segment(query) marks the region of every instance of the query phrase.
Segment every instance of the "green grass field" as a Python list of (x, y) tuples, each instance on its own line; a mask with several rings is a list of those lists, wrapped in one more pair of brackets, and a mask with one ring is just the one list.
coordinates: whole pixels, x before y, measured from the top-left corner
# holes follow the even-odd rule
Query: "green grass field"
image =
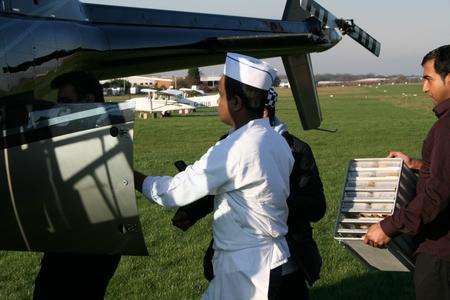
[[(278, 116), (287, 123), (292, 133), (308, 142), (314, 151), (324, 184), (328, 203), (328, 209), (325, 218), (314, 226), (315, 236), (324, 259), (322, 277), (312, 289), (312, 299), (413, 299), (411, 275), (402, 273), (370, 272), (342, 248), (332, 237), (348, 159), (365, 157), (384, 157), (390, 149), (402, 150), (414, 156), (419, 156), (423, 139), (434, 120), (431, 101), (424, 96), (419, 85), (390, 85), (376, 87), (343, 87), (323, 88), (319, 90), (324, 119), (323, 128), (338, 129), (337, 134), (315, 131), (305, 132), (300, 129), (300, 124), (290, 90), (280, 90)], [(147, 246), (150, 253), (150, 257), (124, 257), (108, 289), (107, 299), (198, 299), (208, 284), (202, 277), (202, 258), (211, 236), (211, 217), (201, 221), (185, 234), (171, 226), (170, 220), (174, 211), (147, 203), (139, 194), (137, 198)], [(147, 174), (156, 175), (175, 175), (174, 161), (181, 159), (191, 163), (203, 154), (227, 128), (219, 122), (212, 110), (184, 117), (176, 116), (164, 119), (137, 120), (135, 127), (135, 168)], [(0, 252), (0, 299), (26, 299), (31, 297), (34, 278), (38, 269), (40, 254)]]

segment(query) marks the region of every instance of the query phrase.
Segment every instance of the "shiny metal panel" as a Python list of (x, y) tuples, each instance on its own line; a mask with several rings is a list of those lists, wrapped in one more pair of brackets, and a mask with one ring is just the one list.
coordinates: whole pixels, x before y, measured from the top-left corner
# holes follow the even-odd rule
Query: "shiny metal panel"
[(11, 0), (11, 12), (21, 15), (40, 17), (55, 18), (62, 19), (75, 20), (82, 21), (86, 19), (82, 7), (81, 3), (77, 0), (31, 0)]
[(356, 240), (344, 240), (343, 242), (346, 247), (352, 249), (352, 252), (360, 259), (364, 261), (364, 263), (376, 268), (381, 271), (392, 271), (409, 272), (411, 267), (413, 267), (413, 265), (408, 259), (406, 263), (404, 257), (398, 254), (398, 252), (391, 249), (383, 249), (375, 248), (365, 244), (360, 241)]
[(0, 224), (2, 228), (7, 228), (7, 230), (2, 230), (1, 239), (8, 241), (8, 246), (12, 249), (27, 249), (26, 243), (21, 232), (21, 227), (20, 220), (18, 220), (16, 215), (17, 211), (10, 193), (11, 187), (10, 183), (9, 170), (7, 166), (8, 161), (6, 156), (7, 154), (5, 150), (1, 150), (0, 153), (0, 220), (2, 220)]
[[(153, 72), (157, 72), (222, 63), (226, 52), (238, 52), (263, 58), (284, 55), (323, 51), (335, 45), (340, 40), (331, 40), (326, 36), (322, 36), (320, 25), (312, 21), (283, 21), (177, 12), (130, 8), (89, 5), (82, 4), (79, 8), (68, 5), (65, 10), (69, 11), (80, 8), (88, 12), (89, 21), (74, 21), (68, 19), (21, 16), (17, 14), (8, 14), (0, 16), (1, 32), (4, 36), (7, 67), (7, 73), (10, 77), (10, 88), (5, 96), (16, 97), (7, 101), (18, 102), (21, 93), (34, 93), (36, 98), (52, 100), (46, 96), (50, 89), (49, 84), (56, 77), (64, 73), (79, 70), (92, 72), (100, 79), (106, 79)], [(43, 35), (42, 41), (54, 38), (54, 41), (38, 43)]]
[(294, 98), (302, 125), (305, 130), (314, 129), (319, 128), (322, 121), (322, 115), (320, 107), (318, 95), (316, 90), (316, 86), (310, 55), (305, 53), (304, 55), (286, 56), (282, 58), (293, 92)]
[(5, 156), (1, 171), (9, 173), (11, 187), (9, 191), (2, 190), (1, 206), (6, 207), (10, 201), (16, 208), (16, 214), (8, 213), (0, 224), (0, 231), (6, 232), (22, 230), (22, 238), (28, 245), (28, 249), (22, 240), (4, 235), (0, 236), (0, 249), (83, 253), (141, 255), (147, 254), (139, 220), (135, 197), (133, 173), (133, 132), (132, 107), (128, 104), (121, 105), (111, 104), (77, 104), (73, 105), (58, 105), (51, 109), (30, 113), (28, 123), (20, 128), (8, 128), (2, 131)]

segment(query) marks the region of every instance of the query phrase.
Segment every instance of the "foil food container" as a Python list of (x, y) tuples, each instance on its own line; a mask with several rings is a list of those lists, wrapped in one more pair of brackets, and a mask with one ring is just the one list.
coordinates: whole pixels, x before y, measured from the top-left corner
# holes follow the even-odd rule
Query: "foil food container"
[(401, 235), (393, 239), (386, 248), (381, 249), (370, 246), (363, 243), (363, 238), (370, 226), (393, 214), (395, 208), (403, 207), (414, 198), (417, 181), (417, 176), (407, 167), (403, 163), (402, 159), (392, 158), (369, 158), (365, 159), (354, 159), (349, 162), (347, 174), (341, 199), (340, 207), (333, 238), (343, 244), (347, 250), (369, 267), (383, 271), (395, 271), (408, 272), (414, 270), (414, 261), (413, 256), (416, 246), (411, 236)]

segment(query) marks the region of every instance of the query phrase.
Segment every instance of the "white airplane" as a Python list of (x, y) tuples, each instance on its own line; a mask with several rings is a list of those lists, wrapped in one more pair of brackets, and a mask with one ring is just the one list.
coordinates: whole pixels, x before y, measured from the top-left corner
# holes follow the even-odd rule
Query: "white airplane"
[(135, 101), (135, 109), (139, 114), (145, 118), (147, 117), (147, 113), (159, 113), (163, 117), (170, 116), (171, 112), (175, 111), (183, 115), (187, 114), (195, 110), (195, 107), (181, 102), (179, 99), (182, 98), (182, 92), (174, 90), (159, 91), (152, 89), (144, 89), (140, 91), (147, 92), (147, 96), (145, 97), (134, 98), (129, 101)]
[(218, 103), (219, 95), (217, 94), (211, 95), (207, 95), (204, 91), (196, 89), (190, 88), (192, 89), (186, 88), (181, 88), (180, 91), (182, 92), (182, 96), (179, 101), (183, 103), (197, 107), (218, 107)]

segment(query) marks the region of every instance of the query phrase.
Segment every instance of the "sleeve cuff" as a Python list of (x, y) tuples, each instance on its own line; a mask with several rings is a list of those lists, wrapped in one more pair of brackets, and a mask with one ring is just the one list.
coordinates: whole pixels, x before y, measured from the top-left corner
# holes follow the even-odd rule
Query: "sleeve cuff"
[(142, 190), (143, 195), (151, 202), (155, 201), (154, 200), (152, 196), (152, 192), (155, 179), (155, 178), (151, 176), (147, 176), (149, 177), (146, 177), (143, 183)]
[(392, 222), (392, 217), (388, 217), (386, 218), (380, 222), (380, 225), (384, 233), (391, 238), (393, 238), (398, 235), (399, 235), (399, 231), (398, 233), (397, 229)]

